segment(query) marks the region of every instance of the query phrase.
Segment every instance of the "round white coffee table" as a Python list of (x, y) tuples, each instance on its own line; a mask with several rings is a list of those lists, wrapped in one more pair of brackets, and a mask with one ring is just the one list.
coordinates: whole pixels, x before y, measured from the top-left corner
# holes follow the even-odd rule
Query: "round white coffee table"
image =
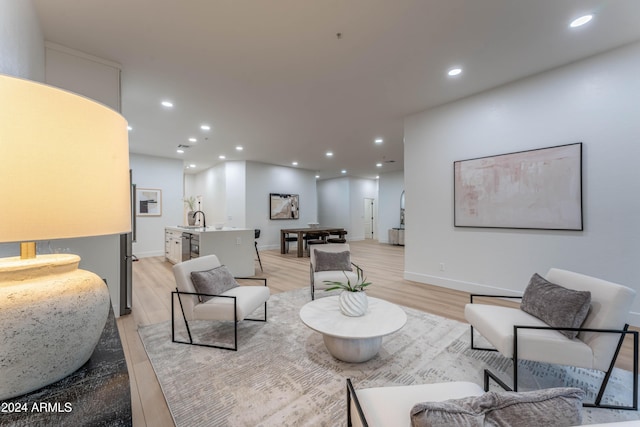
[(364, 362), (374, 357), (379, 351), (383, 336), (396, 332), (404, 326), (407, 319), (406, 314), (399, 306), (377, 298), (368, 297), (368, 310), (364, 316), (356, 317), (350, 317), (341, 313), (338, 303), (338, 296), (330, 296), (317, 299), (306, 304), (302, 307), (299, 314), (303, 323), (308, 327), (323, 334), (324, 343), (331, 355), (342, 361), (355, 363)]

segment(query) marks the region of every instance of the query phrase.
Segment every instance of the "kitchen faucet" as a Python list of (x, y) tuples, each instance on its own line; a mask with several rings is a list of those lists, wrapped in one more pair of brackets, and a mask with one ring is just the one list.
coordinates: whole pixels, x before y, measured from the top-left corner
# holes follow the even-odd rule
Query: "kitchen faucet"
[(199, 210), (193, 213), (193, 218), (195, 219), (197, 214), (199, 213), (202, 215), (203, 225), (202, 223), (203, 228), (206, 228), (206, 224), (205, 213), (203, 211)]

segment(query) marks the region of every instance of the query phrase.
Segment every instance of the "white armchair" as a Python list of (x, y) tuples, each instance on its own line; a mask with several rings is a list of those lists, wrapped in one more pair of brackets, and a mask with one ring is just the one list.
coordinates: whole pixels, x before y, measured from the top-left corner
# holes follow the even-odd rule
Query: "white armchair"
[[(588, 403), (584, 405), (614, 409), (628, 409), (637, 410), (638, 404), (637, 391), (633, 394), (631, 406), (619, 406), (605, 405), (601, 403), (609, 378), (623, 341), (626, 335), (632, 335), (634, 344), (633, 391), (638, 389), (638, 331), (629, 331), (626, 322), (635, 293), (632, 289), (603, 280), (572, 272), (553, 268), (546, 275), (546, 281), (570, 290), (590, 292), (590, 308), (584, 322), (576, 327), (553, 327), (544, 321), (520, 309), (487, 304), (474, 304), (474, 297), (521, 298), (509, 296), (471, 295), (471, 303), (465, 306), (465, 317), (471, 326), (471, 345), (473, 349), (498, 351), (505, 356), (513, 359), (513, 390), (518, 391), (518, 360), (523, 359), (546, 363), (559, 364), (603, 371), (605, 375), (594, 404)], [(474, 345), (474, 330), (484, 337), (495, 348), (479, 348)], [(579, 333), (575, 338), (566, 337), (561, 331)]]
[[(232, 277), (225, 278), (234, 282), (228, 289), (218, 293), (208, 292), (198, 292), (192, 279), (192, 272), (206, 273), (222, 266), (216, 255), (208, 255), (173, 265), (173, 270), (177, 287), (176, 291), (172, 292), (172, 341), (181, 343), (233, 350), (237, 350), (237, 322), (244, 320), (267, 321), (267, 300), (271, 297), (266, 278), (241, 278), (248, 280), (258, 280), (263, 281), (264, 286), (258, 286), (238, 285)], [(194, 342), (189, 322), (195, 320), (218, 321), (234, 322), (234, 339), (232, 346), (225, 346)], [(181, 341), (176, 339), (175, 328), (174, 303), (177, 297), (190, 341)], [(264, 319), (252, 319), (246, 318), (264, 304)], [(214, 288), (219, 284), (213, 283)]]
[[(315, 300), (315, 290), (326, 290), (329, 286), (324, 281), (345, 281), (348, 279), (354, 282), (358, 279), (356, 271), (344, 270), (348, 267), (350, 270), (353, 265), (350, 260), (350, 248), (348, 244), (335, 244), (331, 243), (329, 244), (319, 245), (310, 247), (310, 285), (311, 299)], [(321, 252), (321, 254), (317, 257), (315, 252)], [(329, 258), (333, 258), (329, 262), (325, 261)], [(329, 252), (329, 256), (324, 255)], [(342, 254), (338, 259), (338, 254)], [(336, 256), (331, 257), (332, 254)]]

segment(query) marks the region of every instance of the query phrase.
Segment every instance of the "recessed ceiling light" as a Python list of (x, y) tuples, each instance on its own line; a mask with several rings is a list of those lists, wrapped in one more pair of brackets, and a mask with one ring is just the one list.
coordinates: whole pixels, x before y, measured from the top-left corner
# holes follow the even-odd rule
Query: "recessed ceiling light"
[(184, 153), (184, 150), (180, 149), (177, 149), (177, 153), (182, 154)]
[(452, 77), (460, 75), (462, 73), (462, 69), (458, 67), (457, 67), (449, 70), (447, 74)]
[(224, 155), (221, 155), (220, 154), (219, 159), (223, 160), (226, 159), (226, 156)]
[(133, 128), (131, 126), (127, 126), (128, 131), (132, 131)]
[(242, 151), (243, 149), (243, 147), (241, 146), (237, 146), (234, 148), (238, 151)]
[(376, 179), (379, 179), (379, 175), (378, 176), (377, 174)]
[(165, 101), (167, 100), (161, 102), (162, 106), (170, 108), (173, 107), (173, 103), (169, 101)]
[(383, 139), (382, 138), (378, 138), (373, 141), (377, 144), (381, 144), (383, 143)]
[(194, 164), (190, 164), (189, 167), (192, 168), (196, 168), (196, 165)]
[(297, 166), (299, 164), (297, 163), (299, 162), (296, 161), (292, 162), (293, 167), (294, 166)]
[(347, 170), (342, 170), (341, 172), (342, 174), (346, 174), (347, 172)]
[(327, 157), (331, 157), (333, 156), (333, 152), (329, 151), (327, 153), (326, 151), (326, 155)]
[(376, 167), (381, 167), (384, 165), (382, 163), (378, 163), (377, 162)]
[(193, 143), (197, 142), (197, 139), (192, 137), (188, 139), (188, 141)]
[(593, 19), (593, 15), (589, 14), (580, 17), (574, 20), (570, 23), (570, 28), (575, 28), (583, 25), (589, 22)]
[(201, 129), (205, 131), (207, 131), (211, 129), (212, 128), (208, 125), (204, 124), (200, 126)]
[(320, 178), (320, 175), (315, 175), (315, 177), (316, 179)]

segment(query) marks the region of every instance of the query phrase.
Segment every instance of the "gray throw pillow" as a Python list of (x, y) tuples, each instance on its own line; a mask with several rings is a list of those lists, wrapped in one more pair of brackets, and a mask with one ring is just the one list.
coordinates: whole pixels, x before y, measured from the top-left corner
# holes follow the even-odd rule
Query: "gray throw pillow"
[(541, 426), (552, 425), (556, 427), (579, 425), (582, 423), (582, 403), (585, 393), (581, 389), (573, 388), (552, 388), (527, 392), (488, 392), (483, 395), (458, 399), (453, 399), (441, 402), (426, 402), (417, 404), (410, 410), (411, 423), (412, 427), (445, 426)]
[[(219, 295), (239, 285), (233, 276), (229, 271), (226, 266), (223, 265), (210, 270), (197, 272), (191, 272), (191, 279), (197, 293), (216, 295)], [(213, 298), (212, 296), (199, 296), (200, 300), (203, 302)]]
[[(591, 301), (591, 293), (587, 291), (578, 291), (560, 286), (547, 281), (536, 273), (532, 277), (524, 293), (520, 308), (524, 311), (538, 318), (553, 327), (568, 327), (577, 328), (581, 327), (589, 312)], [(572, 340), (578, 335), (578, 331), (567, 331), (558, 331)]]
[(315, 272), (324, 271), (352, 271), (350, 259), (350, 251), (333, 252), (314, 250), (315, 258)]

